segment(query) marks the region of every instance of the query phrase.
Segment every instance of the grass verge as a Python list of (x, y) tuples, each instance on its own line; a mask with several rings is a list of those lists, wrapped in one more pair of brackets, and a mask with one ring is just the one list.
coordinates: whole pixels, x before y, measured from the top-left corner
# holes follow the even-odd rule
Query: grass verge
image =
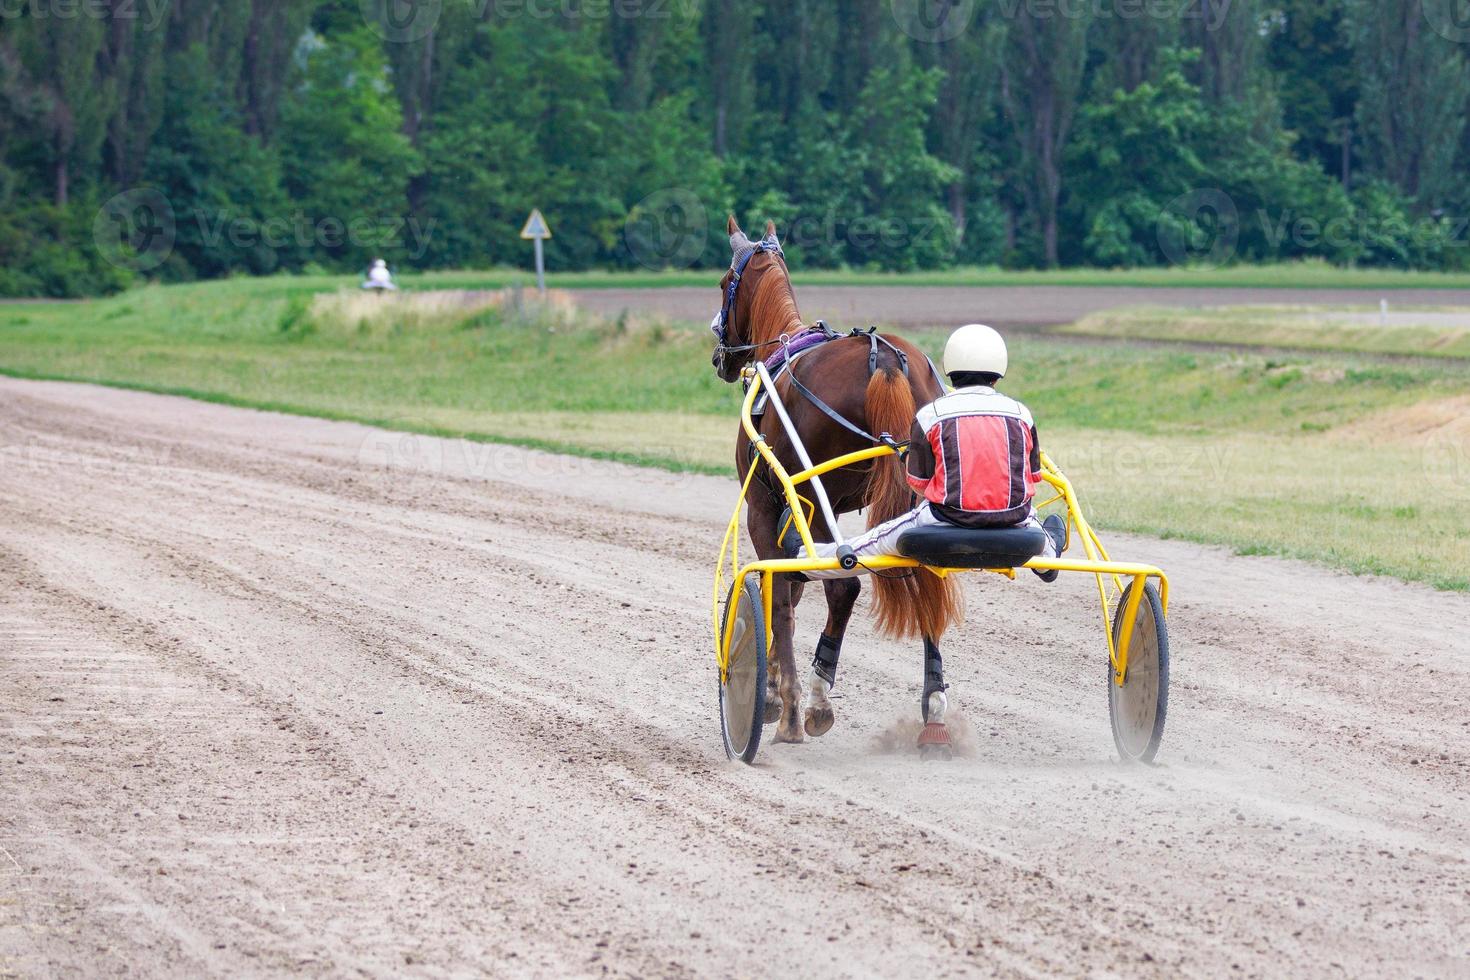
[[(990, 267), (966, 267), (928, 272), (892, 273), (858, 270), (802, 270), (801, 284), (833, 286), (942, 287), (1095, 287), (1356, 289), (1378, 291), (1419, 290), (1470, 290), (1470, 274), (1344, 268), (1313, 262), (1209, 268), (1178, 267), (1110, 270), (1094, 269), (1012, 270)], [(165, 287), (143, 286), (121, 296), (125, 300), (161, 290), (173, 295), (192, 294), (212, 303), (243, 297), (264, 300), (357, 288), (358, 276), (286, 275), (222, 280)], [(550, 272), (547, 278), (552, 289), (649, 289), (685, 287), (715, 288), (719, 272), (709, 269), (624, 271)], [(402, 274), (398, 283), (407, 290), (493, 290), (534, 287), (534, 274), (516, 267)], [(52, 306), (52, 301), (6, 300), (6, 309)]]
[(1322, 350), (1448, 358), (1470, 358), (1470, 310), (1429, 310), (1395, 309), (1385, 314), (1369, 308), (1338, 309), (1334, 308), (1261, 306), (1199, 309), (1140, 308), (1106, 311), (1088, 316), (1074, 324), (1052, 331), (1058, 334), (1316, 350)]
[[(366, 304), (358, 294), (291, 290), (272, 295), (225, 284), (141, 291), (101, 302), (0, 307), (0, 370), (14, 375), (101, 383), (480, 441), (502, 442), (675, 470), (730, 473), (738, 389), (721, 384), (708, 369), (708, 335), (700, 328), (635, 317), (607, 320), (581, 316), (562, 299), (516, 306), (512, 295), (466, 301), (409, 295)], [(1464, 424), (1470, 365), (1459, 361), (1392, 363), (1366, 355), (1322, 352), (1287, 355), (1101, 345), (1054, 337), (1019, 338), (1013, 344), (1013, 373), (1006, 388), (1033, 406), (1046, 445), (1079, 485), (1099, 526), (1227, 545), (1247, 553), (1299, 556), (1355, 572), (1377, 572), (1450, 589), (1470, 589), (1470, 428)], [(944, 337), (923, 333), (915, 338), (934, 352)]]
[[(968, 267), (928, 272), (892, 273), (856, 270), (803, 270), (799, 278), (805, 285), (922, 287), (927, 286), (1104, 286), (1202, 288), (1329, 288), (1379, 290), (1424, 289), (1470, 289), (1470, 273), (1427, 273), (1377, 269), (1351, 269), (1310, 262), (1209, 268), (1178, 267), (1110, 270), (1100, 269), (1012, 270), (989, 267)], [(555, 288), (655, 288), (675, 286), (710, 287), (712, 270), (690, 270), (629, 272), (553, 273), (547, 281)], [(515, 284), (532, 282), (530, 274), (517, 270), (435, 272), (404, 278), (405, 283), (425, 289), (502, 288)]]

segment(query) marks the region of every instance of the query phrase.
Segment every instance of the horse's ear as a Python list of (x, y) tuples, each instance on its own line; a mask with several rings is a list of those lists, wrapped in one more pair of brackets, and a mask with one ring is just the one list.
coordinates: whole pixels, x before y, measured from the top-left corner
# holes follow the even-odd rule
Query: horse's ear
[(765, 239), (775, 239), (777, 236), (777, 231), (776, 226), (773, 220), (768, 220), (766, 225), (765, 234)]
[(728, 218), (727, 227), (727, 234), (733, 236), (742, 232), (734, 215), (730, 214)]

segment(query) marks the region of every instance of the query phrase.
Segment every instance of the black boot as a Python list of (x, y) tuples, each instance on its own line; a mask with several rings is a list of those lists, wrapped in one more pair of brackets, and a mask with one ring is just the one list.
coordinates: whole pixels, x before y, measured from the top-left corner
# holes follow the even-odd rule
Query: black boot
[[(1061, 516), (1053, 514), (1045, 518), (1042, 524), (1043, 529), (1047, 534), (1053, 543), (1058, 556), (1065, 550), (1067, 534), (1066, 523)], [(1055, 582), (1061, 573), (1057, 569), (1043, 570), (1034, 570), (1035, 574), (1043, 581), (1049, 583)]]
[(777, 523), (778, 542), (786, 558), (793, 559), (803, 557), (804, 546), (789, 506), (782, 511)]

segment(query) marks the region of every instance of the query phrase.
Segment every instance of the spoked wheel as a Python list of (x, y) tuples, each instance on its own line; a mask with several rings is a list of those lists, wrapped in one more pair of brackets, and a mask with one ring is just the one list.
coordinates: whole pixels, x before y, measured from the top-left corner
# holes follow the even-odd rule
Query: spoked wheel
[(729, 648), (729, 660), (726, 680), (720, 685), (719, 699), (724, 747), (729, 758), (751, 763), (757, 754), (761, 738), (766, 704), (767, 642), (759, 575), (750, 573), (742, 582), (733, 585), (721, 618), (721, 631), (725, 630), (731, 602), (736, 604)]
[[(1169, 681), (1169, 652), (1167, 628), (1159, 595), (1154, 584), (1147, 584), (1138, 606), (1128, 650), (1125, 680), (1121, 687), (1116, 683), (1112, 664), (1106, 666), (1111, 727), (1120, 758), (1125, 762), (1152, 763), (1161, 742), (1167, 712)], [(1122, 635), (1122, 616), (1136, 583), (1130, 582), (1121, 595), (1114, 614), (1113, 639), (1116, 647)]]

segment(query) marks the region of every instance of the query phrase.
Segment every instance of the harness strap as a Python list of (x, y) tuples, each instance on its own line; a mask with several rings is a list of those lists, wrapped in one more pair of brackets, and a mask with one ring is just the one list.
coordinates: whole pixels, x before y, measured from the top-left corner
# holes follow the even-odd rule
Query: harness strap
[(947, 386), (943, 377), (931, 358), (926, 355), (925, 359), (935, 380), (939, 387), (941, 393), (947, 391)]
[[(857, 426), (829, 406), (796, 376), (794, 365), (789, 365), (787, 374), (796, 390), (831, 420), (849, 432), (866, 441), (876, 444), (885, 444), (897, 449), (902, 445), (889, 432), (877, 437)], [(869, 377), (876, 373), (878, 364), (880, 343), (894, 353), (905, 378), (909, 376), (908, 356), (900, 349), (877, 333), (877, 328), (871, 325), (866, 331), (855, 327), (848, 336), (855, 337), (867, 337), (870, 345), (869, 358)], [(817, 321), (825, 333), (832, 333), (825, 321)]]
[(870, 345), (869, 358), (869, 377), (877, 373), (880, 349), (880, 344), (889, 349), (898, 360), (900, 369), (905, 377), (909, 377), (909, 367), (907, 354), (886, 338), (878, 334), (876, 326), (871, 326), (865, 330), (856, 327), (851, 331), (850, 336), (857, 337), (867, 337)]
[(829, 406), (797, 378), (794, 369), (787, 372), (793, 386), (801, 394), (819, 410), (831, 420), (849, 432), (869, 442), (876, 444), (884, 441), (852, 423)]

